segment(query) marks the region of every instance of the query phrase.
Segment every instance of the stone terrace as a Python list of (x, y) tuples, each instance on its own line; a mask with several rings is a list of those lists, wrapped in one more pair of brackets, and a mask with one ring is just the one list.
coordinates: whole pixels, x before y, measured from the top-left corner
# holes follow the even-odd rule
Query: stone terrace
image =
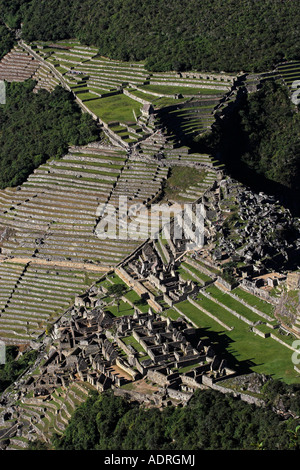
[(21, 344), (33, 341), (43, 334), (47, 324), (56, 321), (61, 316), (74, 300), (75, 296), (81, 293), (101, 275), (96, 272), (85, 272), (70, 268), (40, 266), (32, 260), (26, 264), (16, 264), (8, 262), (0, 263), (1, 302), (0, 321), (0, 339), (6, 343)]
[(0, 63), (0, 80), (5, 80), (9, 82), (21, 82), (27, 79), (33, 78), (37, 70), (40, 66), (40, 63), (32, 56), (19, 47), (16, 47), (3, 58)]
[(108, 265), (114, 265), (134, 248), (130, 243), (123, 244), (99, 240), (94, 234), (94, 229), (97, 223), (97, 210), (99, 205), (107, 202), (122, 171), (126, 156), (122, 153), (104, 149), (86, 148), (82, 149), (73, 149), (61, 160), (54, 160), (38, 168), (18, 190), (9, 189), (0, 192), (1, 207), (1, 226), (14, 228), (15, 236), (3, 241), (2, 254), (18, 257), (27, 257), (34, 256), (38, 258), (84, 262), (88, 261)]

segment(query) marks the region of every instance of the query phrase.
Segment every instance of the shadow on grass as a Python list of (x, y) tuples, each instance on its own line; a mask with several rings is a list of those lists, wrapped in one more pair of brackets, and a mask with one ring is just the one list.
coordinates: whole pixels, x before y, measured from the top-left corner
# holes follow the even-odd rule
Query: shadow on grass
[(253, 362), (250, 358), (246, 360), (238, 361), (236, 356), (229, 352), (229, 348), (233, 346), (234, 342), (226, 333), (226, 331), (215, 332), (207, 328), (200, 328), (196, 330), (195, 335), (191, 342), (195, 348), (201, 339), (206, 345), (210, 344), (217, 356), (222, 359), (226, 359), (228, 366), (233, 369), (239, 374), (247, 374), (253, 372), (252, 369), (255, 366), (260, 365)]

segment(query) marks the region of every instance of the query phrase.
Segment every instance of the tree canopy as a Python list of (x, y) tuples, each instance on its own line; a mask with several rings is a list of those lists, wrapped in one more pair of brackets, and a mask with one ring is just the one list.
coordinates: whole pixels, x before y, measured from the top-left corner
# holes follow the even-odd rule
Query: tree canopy
[(37, 93), (31, 92), (37, 83), (31, 80), (21, 83), (13, 83), (7, 84), (7, 97), (5, 105), (0, 106), (0, 189), (9, 186), (16, 186), (24, 182), (34, 169), (51, 158), (60, 157), (67, 152), (69, 145), (83, 145), (94, 140), (97, 133), (97, 127), (91, 116), (83, 113), (73, 98), (72, 94), (58, 87), (51, 94), (45, 90), (41, 90)]
[(197, 151), (211, 153), (220, 158), (225, 164), (232, 176), (259, 191), (264, 191), (284, 196), (288, 205), (297, 207), (297, 195), (300, 190), (300, 143), (299, 139), (300, 131), (300, 118), (298, 110), (292, 102), (286, 87), (271, 80), (264, 83), (257, 92), (248, 94), (242, 92), (235, 103), (222, 119), (217, 118), (210, 135), (200, 136), (197, 141)]
[(300, 59), (300, 47), (298, 39), (299, 12), (298, 3), (287, 0), (266, 0), (262, 2), (254, 0), (160, 0), (64, 0), (0, 0), (0, 18), (12, 25), (23, 23), (23, 35), (26, 40), (56, 40), (76, 37), (84, 43), (98, 46), (101, 54), (117, 59), (126, 60), (146, 60), (149, 70), (185, 70), (190, 69), (233, 72), (246, 71), (262, 71), (271, 67), (275, 63), (284, 59)]
[[(55, 435), (53, 439), (53, 446), (58, 450), (210, 450), (251, 450), (261, 448), (269, 450), (299, 449), (299, 437), (296, 432), (297, 420), (283, 421), (270, 407), (262, 408), (251, 405), (229, 395), (224, 395), (215, 391), (197, 391), (186, 407), (169, 406), (161, 410), (154, 408), (147, 409), (122, 398), (114, 396), (112, 392), (107, 392), (100, 394), (94, 392), (74, 413), (62, 437)], [(271, 405), (278, 394), (278, 384), (270, 385), (266, 392)], [(297, 413), (299, 405), (299, 389), (294, 387), (290, 393), (293, 397), (297, 396), (298, 404), (295, 409)], [(287, 393), (287, 389), (282, 392)]]
[(3, 24), (2, 25), (0, 20), (0, 60), (10, 51), (14, 44), (14, 36), (12, 32)]

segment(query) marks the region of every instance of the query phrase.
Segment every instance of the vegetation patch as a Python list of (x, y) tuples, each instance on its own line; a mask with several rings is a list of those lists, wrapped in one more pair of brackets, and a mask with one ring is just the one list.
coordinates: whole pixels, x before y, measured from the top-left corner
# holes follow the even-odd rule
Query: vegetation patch
[(52, 93), (42, 90), (37, 93), (32, 93), (36, 83), (35, 81), (29, 80), (22, 83), (13, 83), (7, 84), (7, 99), (5, 105), (0, 106), (0, 188), (22, 184), (36, 167), (44, 163), (50, 158), (63, 156), (68, 150), (69, 145), (83, 145), (96, 139), (97, 127), (90, 115), (83, 114), (70, 93), (58, 87)]
[[(202, 391), (198, 390), (186, 407), (179, 408), (169, 406), (161, 410), (154, 408), (146, 409), (119, 397), (114, 396), (112, 392), (99, 394), (95, 392), (76, 410), (62, 437), (55, 434), (51, 442), (56, 450), (178, 450), (234, 450), (241, 449), (245, 450), (262, 449), (269, 450), (292, 449), (299, 449), (299, 434), (296, 428), (297, 421), (292, 419), (286, 421), (279, 417), (271, 408), (257, 407), (236, 399), (229, 395), (224, 395), (211, 390)], [(278, 396), (279, 383), (274, 381), (265, 392), (271, 405), (275, 403)], [(294, 392), (293, 408), (299, 414), (299, 390), (287, 388), (285, 392), (287, 401)]]
[(118, 1), (92, 0), (54, 0), (50, 2), (19, 0), (7, 1), (1, 0), (0, 5), (1, 17), (15, 26), (23, 24), (22, 34), (27, 41), (41, 40), (48, 41), (66, 40), (66, 38), (75, 38), (83, 43), (98, 47), (101, 55), (125, 61), (139, 61), (147, 59), (148, 69), (160, 71), (173, 70), (198, 70), (236, 72), (245, 71), (264, 71), (271, 68), (275, 62), (300, 58), (299, 42), (296, 40), (299, 20), (298, 2), (281, 2), (279, 9), (277, 0), (270, 0), (263, 2), (256, 2), (245, 0), (234, 0), (225, 3), (221, 0), (204, 0), (199, 4), (199, 0), (187, 0), (168, 2), (161, 0), (152, 1), (130, 0)]
[(172, 167), (170, 175), (168, 179), (166, 180), (163, 191), (164, 191), (164, 200), (176, 200), (180, 199), (179, 193), (183, 192), (191, 186), (202, 182), (207, 174), (205, 170), (195, 170), (195, 168), (185, 167), (180, 166)]
[(121, 94), (111, 96), (102, 98), (95, 99), (91, 101), (85, 102), (86, 106), (102, 120), (107, 123), (116, 121), (121, 122), (130, 123), (135, 122), (135, 114), (137, 118), (140, 114), (141, 104), (125, 95)]

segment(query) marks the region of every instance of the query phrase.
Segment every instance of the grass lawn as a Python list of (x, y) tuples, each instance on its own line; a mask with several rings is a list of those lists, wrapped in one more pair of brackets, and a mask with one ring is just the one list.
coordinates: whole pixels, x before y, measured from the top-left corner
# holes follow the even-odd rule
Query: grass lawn
[(82, 100), (83, 101), (98, 99), (98, 95), (97, 95), (93, 93), (88, 92), (90, 91), (82, 92), (80, 91), (79, 93), (77, 90), (77, 94), (78, 98)]
[(199, 265), (205, 268), (210, 271), (211, 271), (212, 274), (218, 274), (216, 275), (220, 274), (220, 271), (218, 269), (214, 268), (211, 267), (203, 262), (202, 262), (198, 259), (192, 261), (196, 262)]
[(271, 316), (273, 315), (274, 310), (274, 306), (271, 304), (265, 301), (242, 289), (238, 287), (231, 291), (238, 296), (250, 305), (263, 312)]
[(234, 326), (234, 329), (230, 331), (225, 330), (221, 325), (189, 303), (188, 301), (181, 302), (177, 305), (180, 310), (203, 330), (203, 338), (207, 337), (211, 343), (217, 354), (220, 354), (228, 359), (230, 365), (234, 368), (239, 367), (244, 373), (252, 371), (265, 374), (270, 375), (274, 378), (281, 379), (288, 383), (300, 383), (299, 377), (294, 369), (291, 358), (292, 354), (291, 350), (278, 343), (272, 338), (263, 338), (250, 331), (248, 325), (216, 305), (212, 307), (213, 302), (204, 299), (201, 303), (201, 305), (220, 319), (230, 326)]
[(171, 308), (167, 310), (164, 312), (164, 316), (165, 315), (170, 318), (175, 321), (179, 318), (181, 317), (179, 313), (175, 310)]
[(193, 276), (188, 273), (183, 269), (182, 265), (180, 265), (176, 270), (183, 280), (184, 279), (186, 281), (191, 280), (195, 283), (199, 285), (200, 284), (198, 280), (193, 277)]
[[(85, 160), (84, 165), (89, 166), (97, 167), (102, 168), (106, 168), (120, 170), (122, 169), (123, 165), (112, 163), (102, 163), (101, 159), (99, 159), (99, 161), (92, 162), (86, 161)], [(83, 165), (81, 164), (83, 163), (78, 160), (73, 160), (69, 159), (67, 160), (63, 160), (66, 162), (71, 165), (71, 164), (78, 165)]]
[(167, 260), (163, 252), (159, 243), (157, 242), (159, 241), (155, 241), (155, 246), (164, 264), (168, 264)]
[[(131, 290), (123, 296), (133, 303), (141, 300), (141, 297), (133, 290)], [(147, 302), (145, 300), (145, 302), (143, 305), (142, 303), (137, 305), (137, 307), (141, 312), (146, 313), (148, 312), (149, 308), (149, 306)]]
[(181, 93), (184, 96), (193, 95), (198, 94), (203, 95), (223, 94), (225, 92), (222, 90), (218, 90), (206, 88), (188, 87), (183, 85), (179, 86), (163, 85), (153, 85), (146, 85), (139, 87), (142, 89), (151, 93), (151, 92), (165, 94), (177, 94)]
[(190, 271), (193, 273), (198, 277), (205, 282), (209, 282), (212, 281), (211, 277), (210, 277), (204, 273), (203, 273), (199, 270), (198, 270), (193, 266), (187, 263), (183, 262), (182, 261), (181, 265), (184, 271), (185, 266), (189, 271)]
[[(84, 58), (74, 55), (75, 54), (71, 52), (73, 51), (69, 51), (69, 53), (66, 51), (60, 51), (65, 53), (58, 53), (57, 49), (55, 52), (55, 55), (50, 56), (53, 57), (55, 57), (56, 60), (61, 61), (70, 61), (70, 64), (74, 63), (75, 64), (80, 63), (84, 60), (86, 60)], [(48, 52), (48, 49), (47, 49), (43, 52)]]
[(130, 337), (122, 338), (122, 340), (126, 345), (130, 345), (134, 347), (137, 352), (142, 353), (142, 356), (146, 356), (147, 354), (145, 350), (144, 349), (133, 336), (128, 336)]
[(210, 286), (205, 290), (216, 299), (223, 304), (228, 307), (240, 314), (250, 321), (255, 322), (263, 319), (251, 310), (230, 296), (213, 285)]
[(121, 284), (126, 286), (127, 287), (126, 283), (118, 276), (113, 272), (114, 273), (112, 273), (108, 275), (107, 274), (107, 279), (111, 281), (116, 284)]
[[(152, 103), (155, 108), (161, 108), (175, 104), (178, 104), (186, 101), (186, 98), (177, 99), (173, 98), (163, 97), (165, 96), (159, 97), (150, 93), (151, 92), (145, 93), (138, 90), (132, 89), (129, 88), (128, 91), (132, 94), (147, 101)], [(138, 87), (141, 88), (143, 87)]]
[(125, 95), (121, 94), (117, 94), (112, 96), (100, 98), (87, 102), (86, 101), (86, 106), (102, 120), (107, 123), (115, 121), (121, 122), (128, 123), (135, 121), (134, 112), (138, 118), (140, 114), (141, 103), (131, 99)]
[(105, 307), (105, 311), (107, 311), (111, 313), (116, 317), (131, 315), (132, 315), (134, 314), (134, 310), (128, 303), (121, 300), (120, 301), (119, 306), (119, 310), (117, 306), (118, 305), (109, 305)]

